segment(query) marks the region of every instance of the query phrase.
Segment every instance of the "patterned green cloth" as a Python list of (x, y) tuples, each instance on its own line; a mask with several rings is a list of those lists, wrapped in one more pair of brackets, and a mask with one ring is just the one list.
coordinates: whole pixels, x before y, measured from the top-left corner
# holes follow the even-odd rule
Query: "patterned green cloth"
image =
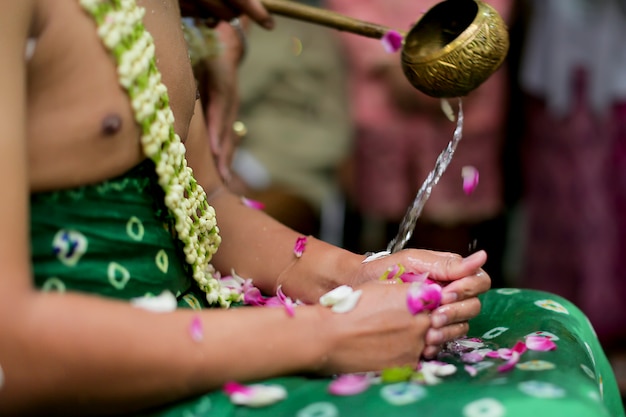
[[(346, 397), (332, 396), (327, 391), (330, 378), (291, 377), (279, 378), (263, 382), (283, 385), (288, 391), (287, 399), (269, 407), (255, 409), (233, 405), (225, 394), (216, 391), (147, 415), (153, 416), (312, 417), (422, 416), (447, 417), (526, 417), (530, 416), (575, 417), (624, 417), (624, 411), (612, 371), (587, 319), (574, 305), (559, 297), (541, 292), (512, 289), (491, 290), (482, 297), (483, 313), (471, 322), (471, 336), (480, 338), (494, 347), (511, 347), (527, 335), (537, 332), (550, 333), (556, 342), (558, 350), (545, 352), (525, 352), (515, 370), (504, 373), (497, 372), (500, 359), (489, 359), (478, 365), (478, 374), (472, 378), (457, 358), (448, 359), (458, 367), (456, 373), (443, 379), (442, 384), (427, 386), (410, 383), (375, 384), (362, 394)], [(36, 285), (47, 291), (81, 291), (122, 299), (160, 293), (165, 288), (178, 295), (181, 307), (200, 307), (202, 298), (194, 295), (177, 239), (173, 238), (152, 163), (147, 161), (121, 177), (92, 186), (31, 196), (32, 254)]]

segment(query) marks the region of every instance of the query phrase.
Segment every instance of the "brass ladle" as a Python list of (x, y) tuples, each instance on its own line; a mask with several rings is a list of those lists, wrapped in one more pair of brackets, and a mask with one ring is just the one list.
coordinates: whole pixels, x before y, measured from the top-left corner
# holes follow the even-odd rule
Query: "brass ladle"
[[(410, 83), (419, 90), (432, 97), (441, 98), (462, 97), (479, 86), (497, 70), (507, 55), (509, 44), (507, 27), (498, 12), (489, 5), (480, 0), (446, 0), (437, 4), (427, 11), (407, 33), (399, 32), (405, 37), (401, 54), (401, 62), (404, 73)], [(280, 15), (380, 40), (391, 28), (356, 19), (324, 9), (318, 8), (287, 0), (261, 0), (268, 11)]]

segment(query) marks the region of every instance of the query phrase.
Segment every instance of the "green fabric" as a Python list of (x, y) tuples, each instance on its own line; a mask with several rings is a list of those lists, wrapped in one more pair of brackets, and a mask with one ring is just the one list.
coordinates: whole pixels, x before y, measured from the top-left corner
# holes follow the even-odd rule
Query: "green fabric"
[[(518, 367), (507, 373), (497, 372), (498, 359), (489, 359), (490, 367), (482, 368), (474, 378), (466, 372), (458, 359), (450, 356), (447, 360), (457, 365), (457, 372), (438, 385), (424, 386), (411, 383), (383, 384), (372, 385), (365, 393), (349, 397), (337, 397), (327, 393), (330, 378), (284, 377), (263, 382), (283, 385), (288, 391), (288, 399), (268, 407), (255, 409), (233, 405), (222, 392), (214, 392), (144, 415), (155, 416), (310, 417), (335, 416), (340, 417), (399, 416), (527, 417), (531, 415), (561, 417), (624, 417), (624, 412), (614, 375), (586, 317), (571, 302), (547, 293), (527, 290), (501, 289), (482, 295), (483, 313), (471, 322), (470, 336), (479, 337), (493, 347), (510, 347), (533, 332), (549, 332), (558, 338), (556, 351), (524, 353)], [(32, 253), (36, 284), (46, 290), (87, 292), (123, 299), (159, 293), (166, 288), (179, 295), (179, 306), (200, 308), (202, 297), (194, 294), (176, 239), (172, 237), (162, 201), (163, 193), (157, 185), (152, 162), (145, 162), (125, 175), (93, 186), (31, 196)]]
[(613, 417), (624, 416), (624, 410), (612, 370), (585, 316), (572, 304), (562, 298), (543, 292), (513, 289), (491, 290), (481, 297), (484, 312), (471, 322), (470, 336), (481, 338), (492, 347), (511, 347), (525, 336), (538, 331), (551, 333), (557, 337), (557, 350), (546, 352), (527, 352), (523, 354), (518, 367), (510, 372), (501, 373), (495, 368), (503, 362), (498, 359), (487, 359), (492, 366), (482, 369), (473, 377), (464, 371), (462, 362), (451, 358), (446, 361), (457, 365), (457, 373), (443, 378), (442, 384), (426, 386), (409, 383), (379, 384), (371, 386), (366, 392), (355, 396), (341, 397), (330, 395), (327, 390), (330, 379), (314, 379), (302, 377), (279, 378), (263, 382), (283, 385), (288, 391), (288, 399), (271, 406), (257, 409), (232, 406), (223, 393), (211, 393), (152, 416), (209, 416), (258, 417), (292, 416), (299, 417), (404, 417), (408, 416), (451, 417), (527, 417), (531, 416), (570, 417)]
[(95, 185), (65, 190), (31, 195), (31, 246), (34, 275), (36, 285), (46, 291), (64, 291), (69, 290), (99, 294), (104, 296), (124, 299), (159, 294), (164, 290), (169, 290), (181, 300), (181, 305), (199, 305), (201, 297), (192, 297), (190, 291), (194, 291), (180, 247), (180, 243), (170, 231), (171, 220), (163, 202), (163, 193), (157, 182), (154, 165), (150, 160), (145, 161), (122, 176)]

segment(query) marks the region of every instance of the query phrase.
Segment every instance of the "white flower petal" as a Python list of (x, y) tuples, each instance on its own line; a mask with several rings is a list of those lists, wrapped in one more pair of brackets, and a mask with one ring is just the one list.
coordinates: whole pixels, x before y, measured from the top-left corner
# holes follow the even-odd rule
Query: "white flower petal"
[(354, 291), (350, 286), (345, 285), (341, 285), (321, 296), (319, 300), (320, 304), (327, 307), (330, 307), (335, 305), (344, 299), (350, 296)]
[(131, 304), (136, 307), (149, 311), (159, 313), (176, 311), (177, 305), (177, 301), (175, 296), (168, 290), (162, 292), (159, 296), (146, 296), (134, 298), (130, 300)]
[(362, 290), (356, 290), (351, 293), (346, 297), (334, 304), (331, 309), (333, 312), (340, 313), (345, 313), (351, 311), (356, 305), (362, 293)]

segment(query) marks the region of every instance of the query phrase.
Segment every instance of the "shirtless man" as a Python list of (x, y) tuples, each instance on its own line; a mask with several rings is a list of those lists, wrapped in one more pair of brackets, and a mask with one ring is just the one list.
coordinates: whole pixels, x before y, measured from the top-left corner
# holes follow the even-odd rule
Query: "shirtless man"
[[(480, 304), (476, 296), (489, 288), (489, 277), (479, 270), (487, 257), (482, 251), (466, 259), (447, 254), (408, 250), (365, 264), (362, 257), (309, 238), (305, 254), (294, 262), (293, 245), (299, 234), (276, 223), (261, 212), (249, 209), (222, 187), (212, 161), (211, 154), (196, 98), (196, 89), (180, 27), (180, 10), (177, 0), (138, 1), (146, 10), (144, 23), (156, 43), (156, 61), (169, 94), (175, 130), (186, 145), (188, 161), (217, 214), (222, 243), (211, 263), (226, 275), (233, 269), (242, 276), (253, 277), (255, 285), (268, 294), (275, 294), (280, 279), (286, 295), (314, 304), (320, 295), (343, 283), (363, 287), (363, 294), (354, 311), (338, 315), (318, 305), (299, 306), (293, 318), (276, 308), (248, 308), (196, 311), (181, 309), (165, 314), (155, 314), (112, 299), (70, 290), (61, 294), (37, 291), (33, 283), (34, 264), (29, 239), (29, 195), (79, 187), (123, 175), (145, 159), (128, 97), (119, 84), (115, 64), (97, 36), (94, 21), (75, 0), (24, 0), (0, 2), (0, 124), (4, 131), (0, 146), (0, 175), (5, 178), (0, 209), (0, 264), (3, 269), (0, 285), (0, 414), (79, 414), (132, 412), (173, 402), (218, 388), (228, 380), (248, 381), (301, 372), (324, 374), (372, 370), (400, 364), (416, 364), (421, 352), (431, 356), (442, 343), (467, 332), (467, 320), (479, 313)], [(407, 285), (371, 282), (397, 262), (416, 272), (426, 271), (445, 285), (442, 307), (431, 315), (411, 315), (406, 308)], [(268, 14), (254, 0), (233, 0), (234, 11), (248, 10), (256, 21), (266, 21)], [(194, 317), (200, 317), (206, 330), (203, 340), (191, 340), (187, 330)], [(37, 41), (31, 57), (24, 59), (29, 38)], [(51, 216), (61, 207), (49, 206)]]

